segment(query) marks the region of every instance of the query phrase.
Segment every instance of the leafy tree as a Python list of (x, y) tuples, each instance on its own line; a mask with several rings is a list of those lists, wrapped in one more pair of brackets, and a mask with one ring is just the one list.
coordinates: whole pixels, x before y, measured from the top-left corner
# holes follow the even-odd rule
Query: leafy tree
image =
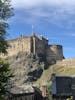
[[(8, 19), (12, 16), (13, 16), (13, 8), (11, 7), (10, 0), (0, 0), (0, 53), (6, 53), (7, 51), (8, 44), (7, 43), (5, 39), (5, 37), (7, 33), (7, 29), (9, 26), (7, 22)], [(1, 100), (1, 96), (5, 94), (6, 93), (7, 85), (8, 80), (10, 76), (9, 64), (4, 60), (3, 61), (0, 57), (0, 100)]]
[(0, 0), (0, 52), (5, 53), (6, 53), (6, 50), (8, 46), (5, 40), (6, 32), (7, 34), (6, 29), (7, 29), (9, 25), (8, 25), (7, 21), (13, 14), (12, 12), (13, 8), (11, 8), (10, 1), (11, 0)]

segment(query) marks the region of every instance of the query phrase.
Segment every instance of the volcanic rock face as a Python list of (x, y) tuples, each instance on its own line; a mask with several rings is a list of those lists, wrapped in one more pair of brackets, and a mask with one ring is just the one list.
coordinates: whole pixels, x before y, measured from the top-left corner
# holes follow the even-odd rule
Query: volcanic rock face
[(44, 62), (45, 63), (46, 62), (41, 61), (43, 62), (40, 62), (40, 58), (35, 55), (31, 54), (21, 53), (21, 52), (16, 56), (15, 56), (8, 58), (8, 60), (10, 64), (10, 66), (13, 76), (11, 79), (11, 82), (9, 83), (13, 84), (22, 85), (26, 83), (33, 82), (37, 80), (41, 77), (43, 70), (45, 66)]

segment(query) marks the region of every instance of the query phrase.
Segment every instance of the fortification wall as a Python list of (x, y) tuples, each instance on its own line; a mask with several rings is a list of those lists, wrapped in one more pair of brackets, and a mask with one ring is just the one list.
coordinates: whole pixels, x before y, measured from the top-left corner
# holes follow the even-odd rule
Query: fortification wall
[(36, 49), (35, 47), (36, 51), (36, 53), (39, 55), (45, 55), (46, 53), (46, 47), (48, 44), (48, 40), (45, 39), (41, 36), (37, 37), (39, 38), (36, 37), (35, 42), (36, 46), (35, 44)]
[(58, 60), (62, 60), (63, 58), (63, 50), (61, 45), (49, 45), (47, 48), (46, 54), (47, 56), (47, 61), (50, 62), (53, 60), (56, 60), (54, 61)]
[(71, 58), (73, 59), (65, 59), (61, 61), (58, 61), (57, 64), (60, 65), (67, 67), (71, 68), (69, 67), (74, 68), (75, 68), (75, 58)]
[(5, 56), (12, 56), (16, 55), (20, 52), (25, 52), (30, 53), (31, 51), (31, 38), (27, 37), (22, 37), (20, 38), (7, 41), (9, 46), (7, 50), (8, 54)]
[(7, 57), (16, 55), (20, 52), (31, 53), (36, 54), (41, 57), (46, 58), (48, 62), (51, 62), (52, 60), (56, 60), (54, 61), (58, 60), (62, 60), (63, 58), (63, 50), (61, 45), (48, 45), (48, 40), (42, 37), (43, 36), (38, 36), (32, 35), (34, 36), (28, 36), (30, 37), (24, 36), (23, 38), (23, 36), (19, 38), (7, 41), (9, 45), (8, 49), (7, 50), (8, 54), (4, 55), (6, 54), (2, 54), (1, 53), (2, 57)]

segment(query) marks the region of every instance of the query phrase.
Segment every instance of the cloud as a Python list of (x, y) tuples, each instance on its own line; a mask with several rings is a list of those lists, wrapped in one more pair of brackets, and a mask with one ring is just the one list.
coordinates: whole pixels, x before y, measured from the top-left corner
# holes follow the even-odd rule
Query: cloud
[(74, 37), (75, 39), (75, 33), (69, 33), (69, 35), (67, 36)]
[(73, 38), (71, 39), (75, 38), (75, 32), (67, 32), (69, 33), (65, 32), (64, 32), (63, 36), (61, 38), (63, 37), (66, 41), (67, 36), (69, 38)]
[(65, 6), (71, 6), (75, 5), (75, 0), (22, 0), (24, 1), (20, 0), (12, 0), (12, 5), (17, 8), (22, 8), (20, 7), (24, 8), (22, 7), (27, 8), (28, 7), (29, 8), (35, 6), (42, 5), (40, 6), (45, 5), (47, 5), (52, 6), (50, 5), (55, 6), (61, 6), (62, 4), (63, 8)]
[(65, 28), (68, 29), (73, 28), (73, 27), (75, 23), (75, 0), (12, 0), (12, 3), (13, 7), (17, 10), (15, 11), (19, 11), (21, 12), (17, 15), (16, 16), (15, 18), (17, 19), (18, 18), (23, 19), (23, 22), (32, 23), (36, 23), (38, 22), (39, 24), (40, 20), (42, 22), (46, 22), (50, 24), (53, 24), (61, 28)]

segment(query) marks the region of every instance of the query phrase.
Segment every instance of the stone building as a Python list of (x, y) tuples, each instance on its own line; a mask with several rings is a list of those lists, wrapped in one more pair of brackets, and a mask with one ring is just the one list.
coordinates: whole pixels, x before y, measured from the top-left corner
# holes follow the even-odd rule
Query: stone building
[(21, 36), (20, 38), (9, 40), (7, 41), (9, 45), (7, 52), (9, 53), (2, 55), (4, 57), (8, 57), (16, 55), (20, 52), (24, 52), (29, 54), (32, 53), (35, 55), (36, 55), (46, 60), (48, 61), (46, 62), (50, 62), (54, 63), (54, 61), (61, 60), (63, 59), (63, 50), (61, 45), (50, 45), (48, 44), (48, 40), (41, 35), (36, 36), (33, 32), (31, 36)]

